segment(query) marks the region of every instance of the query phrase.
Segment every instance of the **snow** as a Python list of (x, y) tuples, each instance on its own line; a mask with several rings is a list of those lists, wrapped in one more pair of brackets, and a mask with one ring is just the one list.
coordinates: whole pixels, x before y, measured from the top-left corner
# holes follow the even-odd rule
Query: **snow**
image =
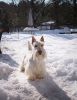
[(38, 28), (30, 27), (26, 27), (26, 29), (25, 27), (23, 31), (39, 31), (39, 29)]
[(47, 25), (56, 23), (53, 21), (49, 21), (47, 22), (43, 22), (42, 25)]
[(2, 38), (2, 49), (3, 53), (4, 54), (0, 55), (0, 100), (77, 100), (77, 34), (57, 34), (62, 30), (56, 30), (58, 29), (50, 31), (38, 31), (35, 35), (37, 39), (41, 36), (43, 35), (45, 39), (45, 47), (47, 54), (46, 64), (46, 68), (47, 72), (45, 78), (40, 80), (30, 81), (27, 80), (24, 73), (20, 73), (18, 70), (18, 68), (21, 64), (24, 57), (27, 52), (27, 42), (31, 40), (31, 34), (18, 33), (4, 34)]

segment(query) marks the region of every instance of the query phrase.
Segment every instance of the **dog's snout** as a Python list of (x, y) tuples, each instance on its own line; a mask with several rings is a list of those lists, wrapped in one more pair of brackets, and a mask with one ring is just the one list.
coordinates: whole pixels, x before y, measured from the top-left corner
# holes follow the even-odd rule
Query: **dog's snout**
[(38, 52), (41, 56), (42, 52), (40, 49)]

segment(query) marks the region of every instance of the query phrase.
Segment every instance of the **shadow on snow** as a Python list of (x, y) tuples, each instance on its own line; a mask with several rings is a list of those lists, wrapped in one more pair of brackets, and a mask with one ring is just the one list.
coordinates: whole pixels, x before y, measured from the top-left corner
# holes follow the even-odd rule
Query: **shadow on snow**
[(19, 64), (14, 60), (7, 54), (1, 54), (0, 57), (0, 62), (6, 63), (7, 64), (13, 67), (17, 67)]
[(37, 90), (43, 97), (40, 99), (46, 98), (46, 100), (71, 100), (70, 97), (67, 96), (66, 92), (61, 89), (53, 80), (51, 77), (52, 76), (47, 75), (47, 76), (44, 80), (43, 78), (43, 82), (42, 80), (30, 81), (29, 82), (30, 84), (34, 86)]

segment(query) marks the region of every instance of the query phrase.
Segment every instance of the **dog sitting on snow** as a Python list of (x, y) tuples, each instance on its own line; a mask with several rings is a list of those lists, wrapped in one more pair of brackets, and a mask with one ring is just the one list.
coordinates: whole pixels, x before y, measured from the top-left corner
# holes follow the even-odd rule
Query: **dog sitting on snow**
[(27, 79), (32, 80), (38, 79), (42, 79), (44, 77), (45, 73), (45, 64), (44, 60), (46, 56), (46, 52), (44, 48), (44, 39), (43, 35), (40, 39), (40, 41), (37, 41), (33, 35), (32, 37), (32, 41), (31, 45), (29, 41), (28, 43), (29, 53), (26, 57), (25, 55), (21, 68), (20, 66), (20, 70), (23, 72), (24, 71), (27, 77)]

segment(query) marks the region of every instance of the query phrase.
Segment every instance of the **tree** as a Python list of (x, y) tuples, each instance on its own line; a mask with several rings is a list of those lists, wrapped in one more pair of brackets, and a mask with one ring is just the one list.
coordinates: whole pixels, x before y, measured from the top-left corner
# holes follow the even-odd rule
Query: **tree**
[(77, 11), (77, 7), (76, 2), (77, 0), (73, 0), (73, 14), (74, 18), (73, 21), (73, 25), (76, 26), (77, 22), (77, 13), (76, 15)]
[(27, 0), (29, 7), (29, 8), (33, 9), (32, 10), (33, 21), (35, 28), (39, 22), (39, 19), (42, 14), (42, 8), (43, 10), (45, 0), (29, 0), (31, 1)]
[(56, 22), (56, 27), (60, 26), (59, 25), (59, 6), (60, 0), (51, 0), (53, 1), (54, 11), (54, 18)]

